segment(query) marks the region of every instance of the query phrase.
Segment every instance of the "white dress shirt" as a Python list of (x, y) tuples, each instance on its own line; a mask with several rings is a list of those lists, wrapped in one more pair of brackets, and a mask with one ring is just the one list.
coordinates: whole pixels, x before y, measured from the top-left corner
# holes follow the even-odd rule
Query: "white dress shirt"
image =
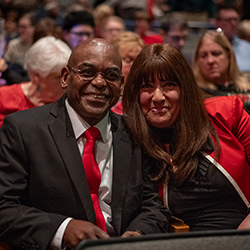
[[(99, 122), (94, 126), (99, 129), (101, 136), (102, 140), (97, 140), (95, 146), (95, 158), (100, 170), (102, 178), (98, 193), (100, 206), (106, 222), (107, 232), (109, 233), (113, 233), (114, 229), (110, 224), (112, 219), (111, 210), (111, 190), (112, 184), (113, 162), (113, 153), (112, 140), (111, 123), (109, 117), (109, 113)], [(80, 155), (82, 156), (84, 147), (86, 140), (83, 134), (90, 126), (83, 118), (78, 115), (72, 107), (71, 107), (66, 99), (65, 103), (68, 114), (72, 124)], [(51, 244), (51, 249), (62, 249), (62, 240), (65, 229), (67, 225), (72, 218), (67, 218), (60, 226), (55, 234)]]

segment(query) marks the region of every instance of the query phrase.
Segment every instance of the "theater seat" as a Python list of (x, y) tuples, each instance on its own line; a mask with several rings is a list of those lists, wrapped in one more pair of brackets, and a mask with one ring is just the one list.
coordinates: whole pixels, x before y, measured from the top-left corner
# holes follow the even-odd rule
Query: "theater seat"
[(157, 234), (139, 237), (134, 237), (122, 239), (120, 238), (113, 238), (110, 240), (99, 240), (93, 241), (87, 240), (80, 243), (75, 250), (183, 250), (250, 250), (250, 230), (222, 230), (220, 231), (211, 231), (195, 232), (181, 233), (177, 234), (175, 233)]

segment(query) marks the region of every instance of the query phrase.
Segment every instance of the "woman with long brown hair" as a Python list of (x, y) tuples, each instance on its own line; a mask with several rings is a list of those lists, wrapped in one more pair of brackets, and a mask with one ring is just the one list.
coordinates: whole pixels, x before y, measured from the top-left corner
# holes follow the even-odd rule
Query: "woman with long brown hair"
[(249, 180), (250, 172), (249, 164), (250, 156), (250, 118), (243, 108), (243, 104), (237, 97), (220, 97), (207, 99), (204, 104), (200, 89), (195, 80), (193, 72), (183, 56), (177, 49), (165, 44), (153, 44), (145, 47), (135, 60), (128, 76), (124, 91), (123, 99), (124, 117), (133, 134), (144, 147), (149, 155), (155, 158), (158, 163), (152, 176), (153, 180), (157, 181), (164, 186), (163, 199), (166, 206), (168, 206), (173, 215), (182, 219), (189, 225), (191, 230), (206, 230), (225, 229), (241, 227), (246, 227), (248, 211), (250, 196)]

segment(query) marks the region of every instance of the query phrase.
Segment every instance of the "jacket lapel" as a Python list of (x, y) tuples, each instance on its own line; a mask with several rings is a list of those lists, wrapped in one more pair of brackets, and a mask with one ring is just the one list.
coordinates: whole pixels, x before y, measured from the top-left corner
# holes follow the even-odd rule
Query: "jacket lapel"
[(56, 118), (49, 124), (49, 128), (56, 144), (60, 155), (61, 155), (62, 159), (74, 186), (77, 192), (82, 205), (87, 217), (90, 222), (95, 223), (95, 215), (89, 190), (86, 177), (82, 163), (82, 161), (76, 141), (73, 130), (65, 105), (65, 97), (59, 100), (51, 109), (51, 114)]
[(124, 130), (124, 128), (118, 118), (111, 112), (111, 118), (113, 138), (113, 174), (112, 197), (112, 202), (111, 206), (112, 212), (112, 223), (118, 236), (121, 232), (123, 208), (122, 210), (125, 197), (128, 184), (129, 175), (130, 167), (129, 169), (130, 164), (131, 150), (131, 142), (128, 135)]

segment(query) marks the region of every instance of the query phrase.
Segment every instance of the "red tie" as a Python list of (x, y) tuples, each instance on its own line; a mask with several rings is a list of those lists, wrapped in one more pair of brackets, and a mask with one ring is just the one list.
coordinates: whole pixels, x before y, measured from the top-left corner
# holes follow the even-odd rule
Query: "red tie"
[(98, 190), (100, 185), (101, 179), (101, 174), (98, 165), (95, 160), (94, 156), (94, 152), (95, 142), (100, 133), (100, 132), (96, 127), (91, 127), (87, 130), (86, 130), (84, 134), (87, 140), (84, 146), (83, 156), (82, 160), (90, 191), (96, 217), (96, 225), (106, 232), (106, 225), (105, 220), (100, 207), (98, 194)]

